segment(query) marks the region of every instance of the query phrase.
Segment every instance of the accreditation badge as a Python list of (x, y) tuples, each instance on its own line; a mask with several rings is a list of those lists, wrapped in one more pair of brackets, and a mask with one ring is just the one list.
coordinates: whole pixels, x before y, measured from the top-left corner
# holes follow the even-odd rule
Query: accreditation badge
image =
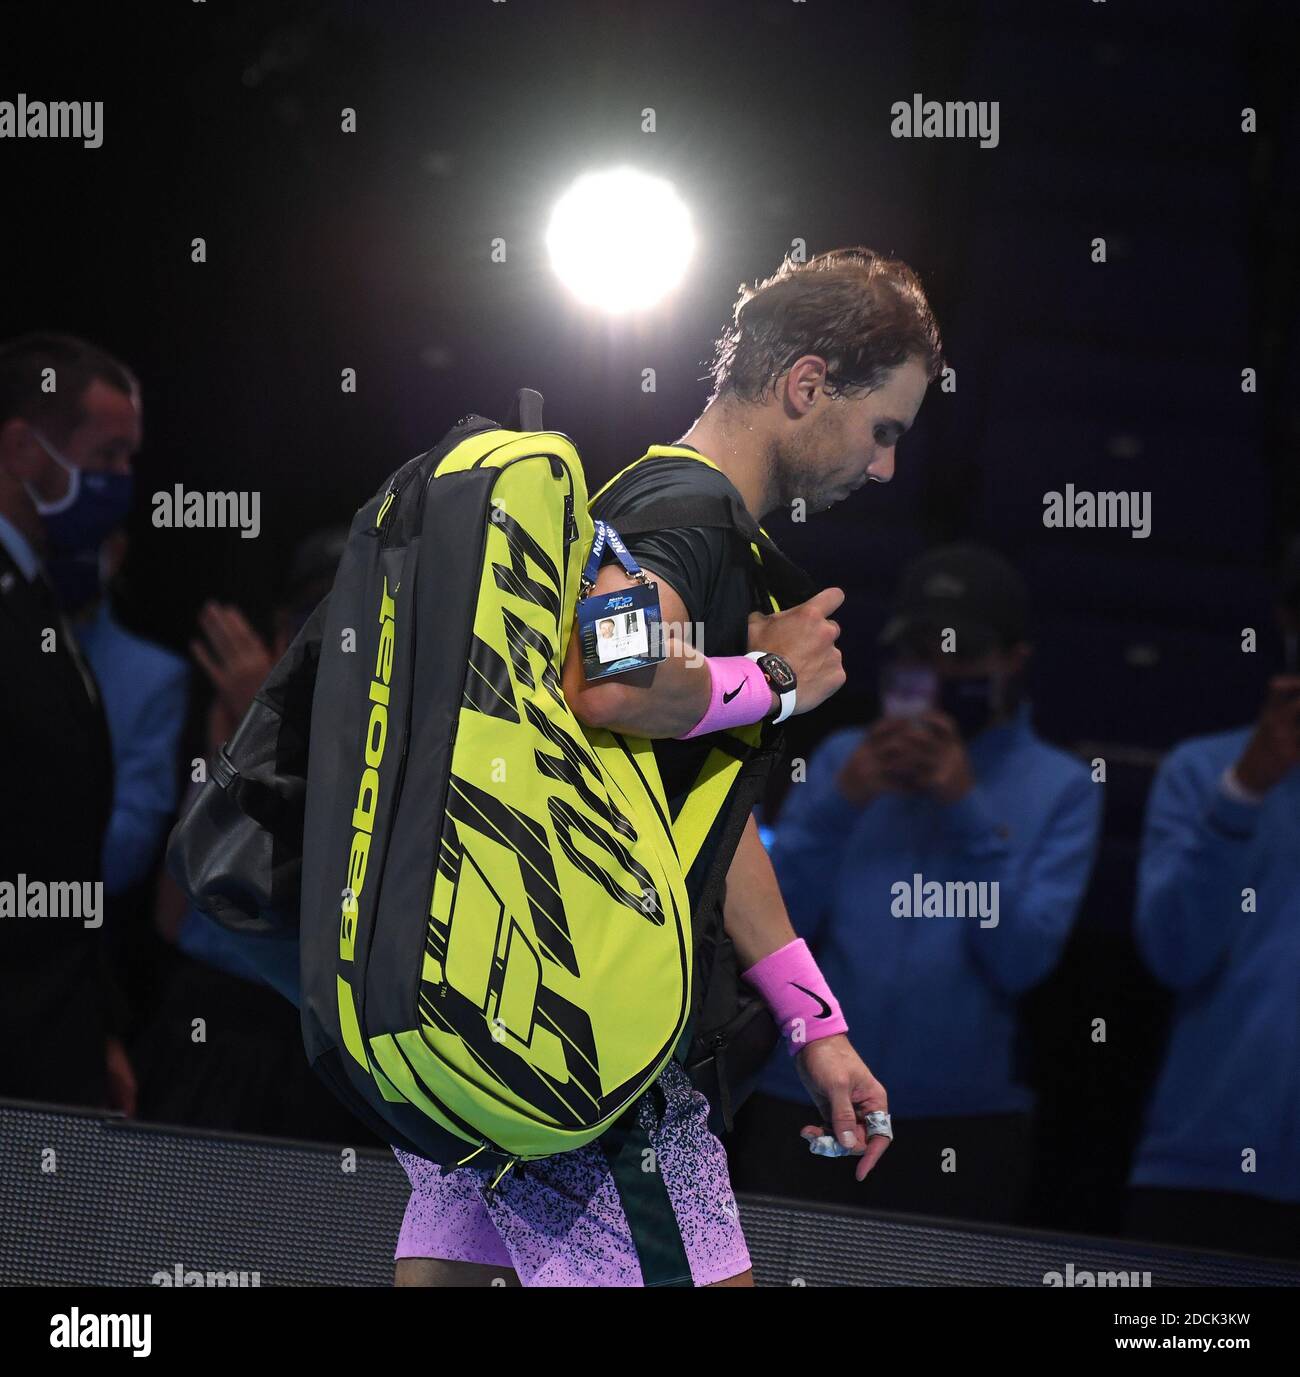
[(660, 611), (657, 583), (647, 582), (606, 594), (591, 596), (579, 602), (577, 608), (584, 675), (590, 681), (656, 664), (665, 658), (660, 629)]
[[(582, 593), (576, 606), (584, 675), (589, 682), (653, 665), (665, 659), (657, 583), (648, 580), (614, 529), (604, 522), (596, 521), (592, 548), (582, 579)], [(597, 596), (590, 593), (598, 572), (606, 540), (635, 584)]]

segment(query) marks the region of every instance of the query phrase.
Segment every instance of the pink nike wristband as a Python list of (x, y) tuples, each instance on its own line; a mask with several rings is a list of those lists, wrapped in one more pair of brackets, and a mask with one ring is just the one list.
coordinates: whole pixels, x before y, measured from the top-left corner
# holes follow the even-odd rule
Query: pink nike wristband
[(760, 960), (741, 975), (759, 991), (780, 1028), (790, 1054), (795, 1055), (813, 1040), (847, 1032), (848, 1025), (836, 1000), (803, 939), (797, 939)]
[(684, 740), (735, 726), (751, 724), (772, 714), (772, 689), (757, 662), (747, 656), (727, 657), (704, 657), (711, 677), (711, 695), (707, 710), (695, 726), (675, 739)]

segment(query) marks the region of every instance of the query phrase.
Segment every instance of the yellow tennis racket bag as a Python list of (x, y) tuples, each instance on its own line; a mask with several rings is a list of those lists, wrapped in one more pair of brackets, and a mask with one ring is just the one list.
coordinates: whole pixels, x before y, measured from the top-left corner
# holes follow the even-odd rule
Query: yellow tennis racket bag
[(692, 940), (689, 907), (651, 746), (584, 731), (565, 701), (560, 681), (582, 570), (594, 537), (582, 464), (565, 435), (538, 431), (541, 398), (524, 392), (519, 430), (469, 416), (430, 452), (410, 462), (358, 514), (323, 618), (311, 720), (301, 898), (302, 1018), (308, 1056), (348, 1103), (362, 1101), (390, 1138), (441, 1164), (538, 1158), (592, 1141), (650, 1086), (675, 1049), (689, 1013)]

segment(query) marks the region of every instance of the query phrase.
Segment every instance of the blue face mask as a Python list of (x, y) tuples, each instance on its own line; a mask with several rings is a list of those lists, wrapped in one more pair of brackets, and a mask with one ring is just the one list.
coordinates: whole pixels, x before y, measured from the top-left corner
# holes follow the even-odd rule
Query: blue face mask
[(125, 519), (131, 508), (134, 489), (133, 475), (107, 472), (87, 472), (72, 464), (33, 428), (38, 441), (49, 456), (69, 474), (69, 486), (66, 495), (54, 502), (45, 502), (27, 487), (43, 523), (51, 555), (75, 555), (98, 549), (99, 544)]

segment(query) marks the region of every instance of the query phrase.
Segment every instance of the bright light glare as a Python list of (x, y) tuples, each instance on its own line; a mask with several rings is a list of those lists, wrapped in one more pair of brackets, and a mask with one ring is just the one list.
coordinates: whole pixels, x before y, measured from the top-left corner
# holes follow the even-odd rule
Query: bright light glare
[(652, 306), (681, 282), (694, 250), (694, 235), (689, 212), (670, 182), (627, 167), (583, 175), (564, 193), (554, 208), (545, 239), (553, 268), (568, 288), (584, 303), (615, 314)]

